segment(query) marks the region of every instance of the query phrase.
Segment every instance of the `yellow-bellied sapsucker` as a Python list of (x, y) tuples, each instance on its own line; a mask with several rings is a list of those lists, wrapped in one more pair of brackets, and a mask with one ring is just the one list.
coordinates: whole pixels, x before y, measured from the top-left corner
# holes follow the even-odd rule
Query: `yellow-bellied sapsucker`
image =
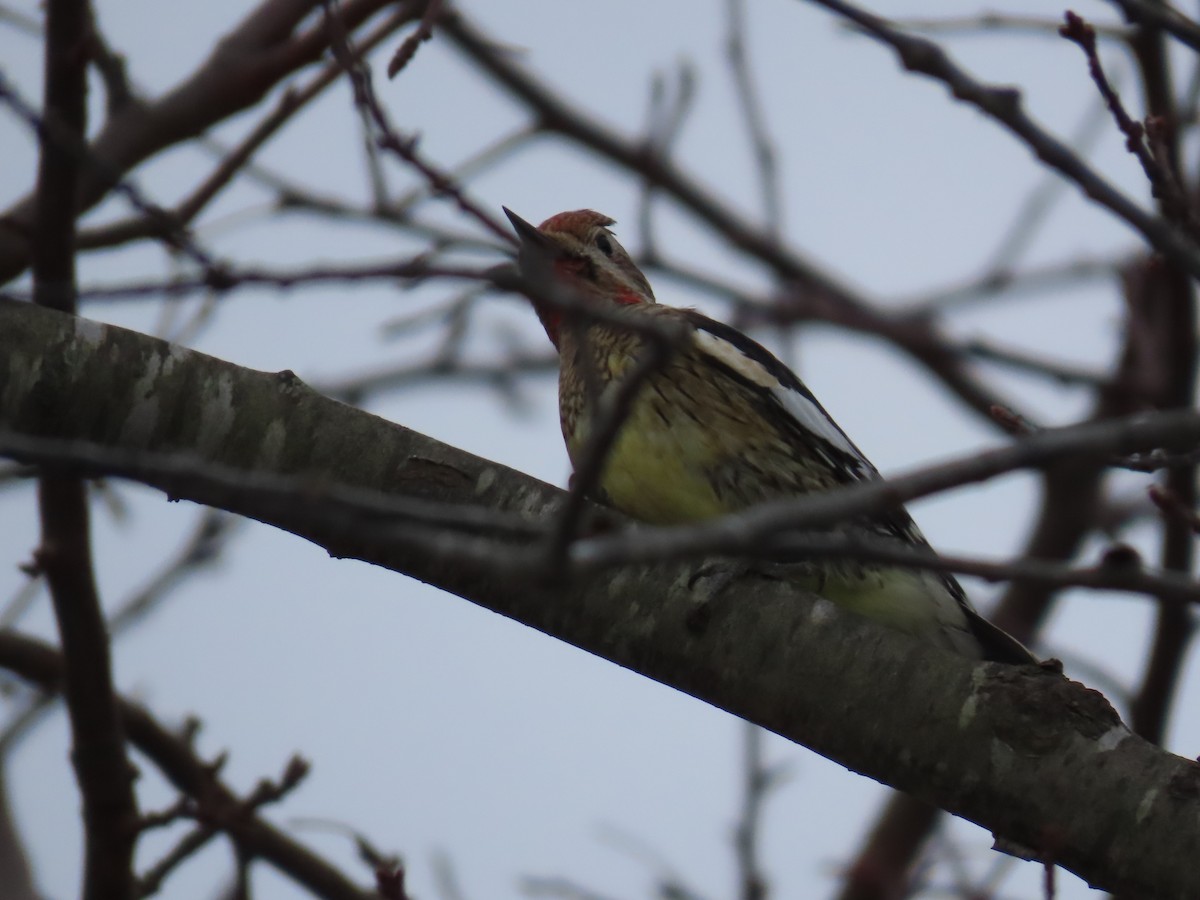
[[(673, 323), (681, 337), (662, 364), (647, 373), (609, 449), (598, 483), (606, 502), (634, 519), (661, 525), (692, 523), (740, 511), (764, 501), (803, 496), (881, 476), (792, 371), (747, 335), (694, 311), (657, 304), (648, 281), (610, 231), (611, 219), (590, 209), (559, 213), (536, 227), (505, 209), (521, 241), (520, 263), (528, 278), (549, 277), (566, 286), (586, 306), (615, 308)], [(1022, 644), (975, 613), (958, 582), (949, 574), (845, 559), (824, 559), (805, 564), (805, 585), (840, 605), (966, 656), (1016, 663), (1035, 661)], [(560, 357), (559, 397), (562, 429), (573, 465), (579, 466), (597, 403), (635, 368), (649, 338), (623, 323), (585, 315), (567, 315), (559, 305), (534, 300), (535, 308)], [(887, 537), (927, 550), (928, 543), (905, 510), (898, 508), (838, 526), (840, 530)]]

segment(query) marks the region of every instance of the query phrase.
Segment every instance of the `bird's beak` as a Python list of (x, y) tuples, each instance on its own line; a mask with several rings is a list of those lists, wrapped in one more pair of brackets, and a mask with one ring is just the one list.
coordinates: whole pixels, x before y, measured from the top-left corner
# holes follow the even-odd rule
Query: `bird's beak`
[(547, 255), (553, 256), (554, 244), (533, 225), (514, 213), (506, 207), (501, 207), (510, 221), (521, 243), (521, 250), (537, 248)]
[(524, 276), (542, 282), (553, 274), (554, 263), (562, 256), (561, 248), (551, 239), (538, 230), (535, 226), (518, 216), (506, 207), (502, 207), (513, 226), (519, 240), (517, 259), (519, 268)]
[(559, 347), (559, 330), (562, 313), (557, 306), (543, 302), (546, 291), (554, 287), (554, 264), (562, 255), (560, 247), (533, 225), (505, 207), (501, 207), (512, 225), (519, 240), (517, 266), (523, 279), (529, 279), (523, 293), (533, 289), (533, 293), (526, 293), (553, 344)]

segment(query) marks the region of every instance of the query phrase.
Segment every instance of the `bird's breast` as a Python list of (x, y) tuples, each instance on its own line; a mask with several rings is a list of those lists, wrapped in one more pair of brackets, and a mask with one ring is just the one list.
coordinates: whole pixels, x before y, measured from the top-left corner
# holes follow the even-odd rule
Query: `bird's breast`
[[(706, 382), (684, 359), (645, 379), (610, 449), (599, 483), (609, 504), (635, 519), (655, 524), (678, 524), (695, 522), (740, 510), (770, 497), (797, 492), (788, 445), (760, 421), (744, 397), (721, 393), (721, 386)], [(579, 466), (590, 431), (590, 409), (586, 380), (576, 374), (560, 382), (560, 399), (564, 434), (573, 464)], [(620, 377), (629, 369), (618, 362), (605, 369), (606, 377), (596, 379), (602, 403), (611, 401)]]

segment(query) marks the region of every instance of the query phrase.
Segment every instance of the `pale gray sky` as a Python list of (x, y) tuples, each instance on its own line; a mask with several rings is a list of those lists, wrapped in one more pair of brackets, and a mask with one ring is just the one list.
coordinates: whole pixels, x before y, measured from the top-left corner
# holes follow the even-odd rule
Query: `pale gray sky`
[[(195, 581), (115, 647), (118, 684), (166, 720), (200, 716), (206, 753), (231, 752), (225, 776), (245, 790), (299, 752), (314, 764), (308, 782), (269, 815), (283, 824), (306, 816), (346, 823), (407, 858), (414, 895), (435, 899), (431, 857), (447, 853), (469, 900), (521, 897), (520, 875), (561, 875), (611, 897), (649, 897), (656, 867), (610, 838), (628, 834), (710, 898), (731, 896), (740, 732), (733, 717), (461, 601), (379, 569), (339, 560), (291, 536), (251, 523), (218, 570)], [(786, 237), (879, 301), (907, 298), (978, 273), (1043, 169), (1003, 131), (929, 81), (900, 73), (891, 54), (799, 0), (761, 0), (750, 7), (752, 61), (781, 159)], [(467, 1), (460, 5), (563, 93), (627, 134), (643, 126), (650, 75), (691, 59), (699, 73), (697, 103), (678, 146), (678, 161), (750, 215), (758, 214), (756, 181), (723, 59), (724, 3)], [(223, 301), (219, 317), (191, 346), (254, 369), (285, 369), (314, 382), (429, 351), (427, 334), (397, 343), (380, 338), (380, 322), (445, 297), (452, 288), (439, 283), (416, 292), (321, 287), (283, 295), (245, 290)], [(886, 474), (996, 443), (996, 435), (963, 415), (924, 375), (876, 343), (821, 328), (782, 348), (843, 427)], [(884, 794), (875, 784), (775, 737), (769, 754), (793, 775), (769, 806), (763, 838), (765, 864), (778, 898), (827, 896)], [(390, 419), (561, 485), (567, 477), (551, 378), (526, 381), (519, 415), (489, 392), (455, 385), (412, 388), (371, 406)], [(378, 93), (401, 129), (420, 132), (425, 153), (447, 165), (522, 122), (521, 114), (436, 37), (394, 83), (381, 74), (394, 41), (373, 59)], [(470, 185), (472, 194), (497, 212), (503, 203), (534, 222), (563, 209), (591, 206), (618, 218), (617, 235), (637, 251), (636, 186), (593, 158), (549, 138)], [(80, 832), (63, 719), (57, 716), (24, 741), (8, 769), (19, 819), (48, 897), (72, 897), (79, 881)], [(158, 92), (188, 73), (252, 3), (100, 0), (99, 19), (138, 83)], [(240, 215), (270, 199), (261, 189), (239, 184), (202, 218), (198, 236), (223, 256), (249, 264), (383, 259), (419, 249), (374, 229), (335, 229), (319, 221), (247, 223)], [(1117, 295), (1109, 284), (956, 315), (952, 329), (1094, 365), (1109, 358), (1118, 327)], [(1032, 114), (1067, 137), (1096, 104), (1079, 49), (1058, 39), (995, 35), (944, 40), (954, 56), (983, 78), (1022, 86)], [(348, 86), (338, 86), (262, 151), (262, 163), (326, 193), (364, 197), (363, 155)], [(119, 523), (98, 508), (96, 546), (102, 594), (114, 606), (183, 538), (196, 511), (149, 491), (120, 485), (131, 515)], [(914, 511), (935, 547), (998, 556), (1015, 549), (1037, 501), (1032, 479), (1021, 476), (920, 504)], [(1131, 678), (1146, 641), (1149, 605), (1142, 599), (1090, 597), (1065, 603), (1048, 637)], [(1099, 256), (1135, 246), (1129, 231), (1069, 189), (1028, 253), (1028, 262)], [(662, 251), (747, 284), (763, 284), (763, 272), (728, 254), (664, 203), (657, 218)], [(0, 496), (0, 599), (12, 595), (37, 536), (31, 490)], [(536, 349), (545, 342), (534, 315), (513, 299), (491, 299), (480, 313), (472, 344), (482, 356), (503, 354), (507, 334)], [(22, 124), (0, 110), (0, 201), (6, 204), (33, 183), (34, 143)], [(164, 205), (188, 189), (210, 165), (195, 149), (171, 152), (139, 172), (138, 183)], [(145, 247), (85, 259), (83, 282), (153, 277), (168, 272), (161, 250)], [(0, 64), (32, 100), (41, 97), (39, 44), (0, 27)], [(171, 880), (167, 897), (205, 897), (228, 867), (225, 850), (211, 848)], [(1050, 421), (1070, 421), (1086, 400), (1012, 376), (1004, 383)], [(1143, 179), (1110, 131), (1090, 157), (1115, 182), (1144, 199)], [(162, 328), (159, 308), (141, 303), (87, 304), (84, 314), (144, 331)], [(961, 15), (970, 8), (955, 0), (890, 0), (872, 7), (882, 15)], [(967, 868), (980, 874), (998, 858), (980, 829), (957, 823)], [(300, 832), (324, 854), (357, 872), (346, 838), (313, 830)], [(1005, 896), (1039, 896), (1040, 870), (1027, 864), (1006, 886)], [(260, 866), (257, 897), (289, 898), (295, 889)], [(1200, 738), (1196, 721), (1180, 721), (1170, 746), (1191, 756)], [(663, 280), (655, 285), (663, 302), (705, 305), (705, 300)], [(1053, 4), (988, 2), (987, 9), (1055, 15)], [(174, 799), (145, 766), (147, 808)], [(232, 141), (259, 119), (256, 110), (219, 133)], [(139, 862), (149, 865), (168, 843), (162, 838), (144, 841)], [(1091, 892), (1064, 874), (1059, 897), (1080, 898)], [(53, 626), (44, 604), (29, 625), (48, 637)], [(1084, 3), (1079, 13), (1108, 20), (1108, 4)], [(1178, 708), (1195, 707), (1194, 666)], [(453, 208), (428, 203), (431, 218), (454, 222)], [(968, 583), (981, 607), (996, 588)], [(121, 210), (115, 202), (89, 216), (92, 223)], [(390, 166), (393, 186), (416, 182)]]

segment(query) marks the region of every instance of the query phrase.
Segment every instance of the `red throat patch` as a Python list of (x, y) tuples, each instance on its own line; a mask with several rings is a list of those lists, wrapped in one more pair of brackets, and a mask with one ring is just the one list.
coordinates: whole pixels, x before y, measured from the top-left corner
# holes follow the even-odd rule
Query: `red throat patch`
[(554, 309), (544, 309), (539, 306), (535, 306), (535, 311), (545, 330), (549, 339), (556, 348), (559, 346), (559, 335), (561, 327), (562, 317), (562, 311)]
[(613, 300), (620, 305), (640, 305), (648, 303), (647, 299), (640, 294), (632, 290), (626, 289), (621, 289), (615, 295)]

